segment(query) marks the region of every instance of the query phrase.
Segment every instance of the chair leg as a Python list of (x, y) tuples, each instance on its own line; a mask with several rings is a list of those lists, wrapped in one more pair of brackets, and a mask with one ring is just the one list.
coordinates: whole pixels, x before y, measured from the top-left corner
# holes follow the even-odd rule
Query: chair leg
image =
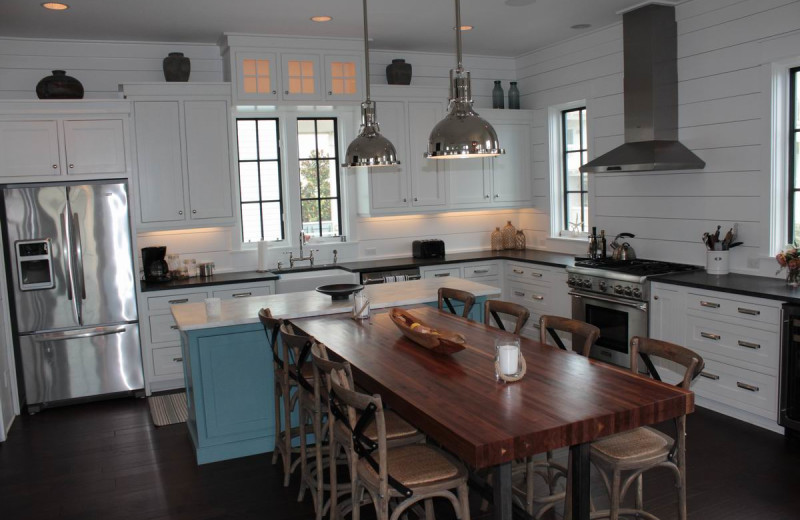
[[(274, 384), (274, 422), (276, 435), (278, 435), (281, 430), (280, 419), (280, 405), (282, 393), (279, 383)], [(276, 449), (274, 449), (272, 457), (272, 464), (275, 465), (278, 459), (279, 451), (277, 448), (277, 444), (280, 439), (276, 437)], [(277, 378), (279, 374), (273, 375)]]
[(535, 466), (532, 455), (525, 460), (526, 467), (525, 474), (525, 501), (526, 511), (529, 515), (533, 515), (534, 509), (534, 488)]
[(283, 394), (284, 438), (283, 437), (284, 455), (284, 487), (288, 487), (289, 485), (292, 469), (291, 452), (292, 454), (291, 439), (291, 400), (290, 395), (291, 389), (287, 388)]
[[(316, 510), (316, 520), (322, 520), (324, 508), (324, 493), (323, 489), (324, 481), (324, 473), (322, 451), (322, 441), (323, 437), (322, 432), (321, 413), (318, 408), (314, 413), (314, 434), (315, 448), (316, 470), (316, 501), (317, 505)], [(335, 465), (332, 461), (331, 466)]]
[(308, 474), (307, 446), (306, 443), (306, 419), (304, 411), (301, 406), (299, 417), (300, 452), (301, 479), (298, 497), (298, 502), (300, 502), (304, 499), (305, 492), (308, 486), (307, 482)]
[(619, 518), (621, 483), (621, 475), (619, 470), (613, 469), (612, 486), (610, 497), (610, 505), (609, 520), (618, 520)]
[(470, 520), (469, 495), (469, 489), (466, 482), (459, 486), (457, 491), (460, 508), (458, 519), (462, 520)]
[(676, 442), (678, 443), (677, 456), (677, 465), (680, 478), (678, 494), (678, 514), (679, 520), (687, 520), (687, 515), (686, 492), (687, 488), (686, 475), (686, 455), (685, 451), (686, 429), (686, 417), (685, 415), (678, 418), (678, 432)]
[(643, 510), (643, 477), (641, 474), (637, 477), (636, 488), (635, 506), (637, 510)]
[(424, 501), (425, 515), (425, 520), (435, 520), (435, 517), (432, 499), (427, 499)]

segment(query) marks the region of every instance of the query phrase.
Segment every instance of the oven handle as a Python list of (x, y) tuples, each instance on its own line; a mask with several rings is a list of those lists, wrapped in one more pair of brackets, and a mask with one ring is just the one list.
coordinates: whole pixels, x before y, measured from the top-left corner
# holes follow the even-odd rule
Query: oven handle
[(647, 309), (647, 303), (638, 303), (615, 300), (616, 299), (595, 295), (588, 295), (575, 292), (569, 292), (568, 294), (574, 298), (589, 299), (593, 299), (606, 302), (625, 306), (635, 308), (646, 313)]

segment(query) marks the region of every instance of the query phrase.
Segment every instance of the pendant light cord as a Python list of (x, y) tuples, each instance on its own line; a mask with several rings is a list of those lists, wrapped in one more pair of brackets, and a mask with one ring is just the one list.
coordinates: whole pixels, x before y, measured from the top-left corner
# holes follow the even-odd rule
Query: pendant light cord
[(460, 0), (455, 0), (455, 10), (456, 24), (455, 28), (456, 32), (456, 43), (457, 63), (457, 67), (456, 72), (463, 72), (462, 55), (462, 45), (461, 22), (460, 4)]
[(369, 55), (368, 32), (367, 0), (363, 0), (363, 13), (364, 35), (365, 64), (365, 84), (366, 102), (370, 103), (370, 70)]

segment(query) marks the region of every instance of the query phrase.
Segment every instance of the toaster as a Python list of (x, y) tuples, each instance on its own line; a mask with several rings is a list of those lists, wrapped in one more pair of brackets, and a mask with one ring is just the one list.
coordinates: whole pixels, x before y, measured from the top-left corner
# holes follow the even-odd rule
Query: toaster
[(445, 254), (445, 245), (443, 241), (439, 239), (430, 239), (426, 240), (416, 240), (412, 242), (412, 250), (413, 258), (444, 258)]

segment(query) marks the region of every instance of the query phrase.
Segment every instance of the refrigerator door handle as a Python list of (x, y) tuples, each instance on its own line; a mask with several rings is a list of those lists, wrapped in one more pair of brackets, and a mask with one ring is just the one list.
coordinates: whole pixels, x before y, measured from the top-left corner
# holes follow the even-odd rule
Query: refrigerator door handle
[(80, 283), (80, 289), (81, 299), (86, 300), (86, 289), (82, 249), (82, 238), (79, 223), (79, 217), (77, 213), (73, 213), (73, 225), (71, 229), (74, 233), (73, 238), (73, 246), (76, 254), (75, 265), (75, 269), (77, 273), (77, 279)]
[(70, 226), (70, 209), (68, 205), (62, 213), (62, 220), (64, 247), (63, 255), (66, 261), (68, 284), (68, 298), (71, 302), (74, 317), (77, 323), (81, 325), (81, 318), (75, 288), (75, 284), (72, 265), (72, 248)]
[(126, 326), (114, 326), (112, 327), (98, 327), (90, 329), (86, 329), (69, 331), (63, 331), (48, 333), (42, 333), (34, 335), (34, 342), (40, 342), (59, 341), (100, 336), (104, 336), (124, 333), (126, 330)]

